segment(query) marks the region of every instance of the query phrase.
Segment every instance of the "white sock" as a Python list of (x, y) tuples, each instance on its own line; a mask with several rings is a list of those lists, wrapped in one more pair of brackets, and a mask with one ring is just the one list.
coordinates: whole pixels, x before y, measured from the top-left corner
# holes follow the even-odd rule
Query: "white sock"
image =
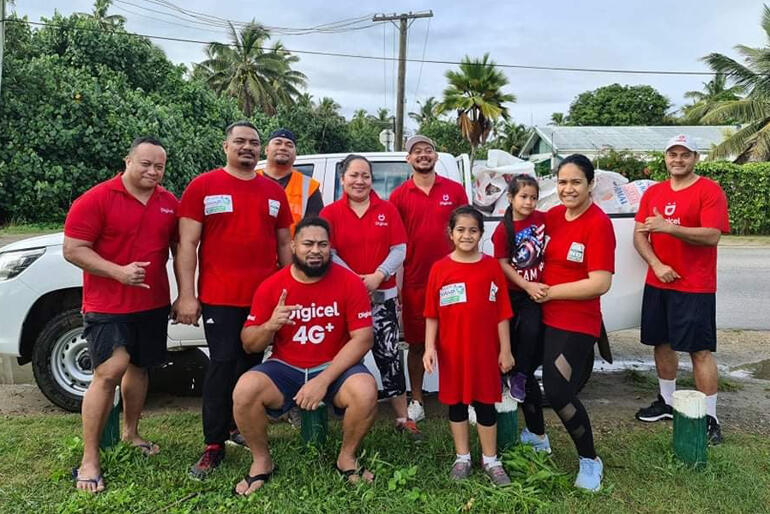
[(667, 405), (672, 406), (672, 396), (676, 389), (676, 379), (669, 380), (658, 378), (659, 384), (660, 393), (664, 400)]
[(407, 419), (408, 418), (402, 417), (398, 418), (395, 419), (397, 420), (395, 420), (397, 424), (401, 424), (406, 423)]
[(456, 462), (471, 462), (471, 457), (470, 453), (466, 453), (468, 454), (456, 454)]
[(706, 413), (716, 419), (718, 424), (718, 419), (716, 415), (717, 394), (715, 394), (706, 396), (705, 401), (706, 399)]
[(496, 454), (492, 456), (487, 456), (482, 454), (482, 463), (484, 468), (489, 467), (494, 465), (499, 464), (499, 462)]

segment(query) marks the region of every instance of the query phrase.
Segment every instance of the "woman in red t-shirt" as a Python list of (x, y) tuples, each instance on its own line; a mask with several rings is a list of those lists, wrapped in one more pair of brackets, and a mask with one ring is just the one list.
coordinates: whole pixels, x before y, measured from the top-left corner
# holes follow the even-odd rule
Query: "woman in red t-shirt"
[(472, 470), (469, 446), (468, 405), (473, 404), (477, 415), (478, 433), (481, 445), (483, 469), (496, 486), (511, 483), (497, 457), (496, 438), (496, 413), (494, 403), (501, 401), (500, 373), (508, 372), (514, 363), (510, 348), (508, 320), (512, 315), (506, 288), (506, 279), (496, 260), (481, 253), (478, 247), (483, 231), (483, 219), (480, 213), (470, 206), (461, 206), (453, 212), (449, 220), (450, 235), (455, 248), (451, 254), (436, 262), (431, 269), (426, 290), (426, 302), (424, 314), (426, 321), (426, 342), (423, 362), (426, 372), (432, 373), (438, 360), (439, 369), (439, 401), (449, 406), (450, 425), (457, 455), (450, 474), (451, 479), (459, 480), (467, 478)]
[(380, 374), (383, 396), (389, 399), (395, 413), (397, 430), (402, 431), (417, 440), (422, 436), (414, 420), (408, 419), (405, 377), (398, 346), (400, 334), (396, 309), (397, 286), (396, 273), (403, 263), (406, 253), (406, 231), (396, 207), (389, 202), (380, 198), (372, 189), (373, 176), (371, 163), (363, 155), (350, 154), (340, 164), (343, 197), (321, 210), (320, 216), (329, 222), (331, 229), (330, 239), (333, 259), (360, 276), (370, 294), (372, 305), (372, 316), (374, 327), (374, 340), (372, 354)]
[(614, 270), (615, 238), (613, 228), (608, 216), (591, 201), (590, 188), (594, 175), (594, 168), (590, 160), (583, 155), (575, 154), (563, 159), (557, 171), (557, 192), (562, 204), (549, 210), (546, 216), (546, 233), (548, 239), (545, 252), (544, 281), (549, 287), (536, 301), (542, 303), (544, 330), (543, 381), (548, 400), (572, 438), (579, 456), (579, 471), (575, 485), (579, 488), (594, 491), (600, 489), (603, 470), (602, 462), (596, 455), (589, 417), (584, 407), (577, 397), (578, 382), (587, 366), (593, 366), (590, 357), (592, 347), (600, 333), (601, 317), (599, 297), (609, 290)]

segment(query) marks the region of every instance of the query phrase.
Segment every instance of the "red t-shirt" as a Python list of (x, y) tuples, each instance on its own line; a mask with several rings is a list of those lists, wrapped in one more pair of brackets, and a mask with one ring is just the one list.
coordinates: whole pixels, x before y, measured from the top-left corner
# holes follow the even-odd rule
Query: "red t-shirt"
[(407, 236), (407, 252), (404, 264), (404, 277), (403, 282), (405, 287), (424, 287), (427, 281), (431, 266), (452, 251), (453, 246), (448, 236), (448, 223), (451, 212), (459, 206), (468, 204), (467, 196), (461, 184), (449, 179), (436, 175), (435, 182), (428, 195), (419, 189), (411, 177), (392, 192), (389, 199), (398, 210), (405, 225)]
[(203, 224), (199, 252), (200, 269), (198, 283), (200, 301), (208, 304), (245, 307), (250, 305), (256, 287), (277, 269), (277, 245), (276, 230), (292, 225), (292, 216), (284, 190), (275, 182), (259, 175), (249, 180), (240, 180), (220, 168), (202, 174), (192, 180), (183, 193), (179, 210), (179, 217), (190, 218)]
[[(727, 202), (725, 194), (717, 183), (705, 177), (700, 177), (697, 181), (683, 190), (675, 191), (670, 187), (670, 180), (651, 186), (643, 195), (635, 220), (642, 224), (648, 216), (653, 216), (655, 208), (668, 222), (687, 227), (702, 227), (715, 228), (726, 234), (730, 231)], [(717, 247), (692, 245), (668, 234), (650, 233), (650, 241), (654, 252), (661, 262), (672, 267), (682, 277), (670, 283), (662, 283), (649, 267), (645, 283), (655, 287), (693, 293), (716, 293), (716, 283)]]
[[(546, 232), (547, 242), (545, 251), (544, 282), (551, 286), (586, 279), (591, 271), (603, 270), (614, 273), (615, 250), (616, 242), (612, 223), (608, 217), (597, 205), (593, 204), (575, 220), (569, 221), (565, 219), (566, 208), (562, 205), (555, 206), (546, 213)], [(586, 300), (558, 300), (548, 301), (542, 304), (543, 321), (545, 325), (568, 331), (583, 333), (598, 337), (600, 333), (601, 322), (600, 297)]]
[[(350, 208), (346, 194), (339, 200), (327, 206), (320, 212), (320, 216), (328, 220), (331, 227), (331, 245), (343, 261), (357, 274), (373, 274), (388, 255), (392, 246), (406, 243), (406, 232), (399, 213), (390, 202), (381, 199), (373, 190), (370, 194), (370, 204), (364, 215), (360, 217)], [(380, 289), (389, 289), (396, 286), (395, 276), (391, 276), (381, 284)]]
[(251, 311), (244, 326), (262, 325), (269, 320), (284, 289), (287, 291), (286, 305), (303, 305), (302, 309), (293, 313), (294, 325), (285, 325), (274, 335), (272, 357), (299, 368), (311, 368), (331, 361), (349, 340), (352, 331), (372, 326), (371, 306), (367, 291), (359, 277), (342, 267), (332, 263), (327, 273), (320, 281), (310, 284), (299, 282), (291, 276), (290, 265), (270, 277), (261, 284), (254, 295)]
[(447, 255), (432, 266), (427, 286), (424, 317), (439, 320), (438, 339), (436, 346), (439, 368), (439, 400), (446, 404), (479, 402), (492, 403), (501, 401), (501, 386), (498, 360), (500, 345), (497, 328), (499, 322), (511, 318), (513, 314), (505, 286), (506, 280), (498, 261), (484, 254), (479, 262), (463, 263), (454, 261)]
[(87, 191), (74, 202), (65, 221), (64, 233), (67, 237), (92, 242), (94, 251), (103, 258), (118, 265), (125, 265), (135, 262), (151, 262), (146, 268), (145, 282), (150, 288), (128, 286), (112, 279), (83, 272), (83, 312), (119, 314), (143, 311), (167, 306), (170, 302), (169, 283), (166, 268), (171, 243), (177, 239), (177, 198), (161, 186), (157, 187), (145, 206), (127, 191), (120, 175), (99, 184)]
[[(515, 242), (515, 252), (512, 252), (508, 242), (507, 230), (503, 221), (498, 224), (492, 236), (492, 242), (494, 246), (494, 257), (498, 259), (506, 258), (517, 273), (529, 282), (540, 282), (544, 265), (543, 259), (545, 246), (545, 213), (535, 210), (524, 220), (514, 220)], [(511, 290), (522, 290), (509, 279), (508, 286)]]

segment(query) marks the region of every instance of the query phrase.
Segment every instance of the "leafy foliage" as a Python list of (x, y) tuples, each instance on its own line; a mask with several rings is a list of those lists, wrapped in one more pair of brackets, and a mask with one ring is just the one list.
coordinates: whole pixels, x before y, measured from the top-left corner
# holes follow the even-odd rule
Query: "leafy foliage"
[(631, 86), (624, 86), (616, 83), (579, 94), (571, 105), (568, 117), (568, 124), (578, 126), (619, 126), (642, 125), (661, 125), (666, 124), (666, 112), (670, 106), (669, 100), (649, 85)]
[(459, 127), (456, 123), (440, 119), (435, 119), (421, 125), (419, 129), (419, 133), (432, 139), (436, 144), (436, 150), (442, 152), (447, 152), (456, 155), (467, 153), (471, 151), (470, 143), (464, 138)]
[(644, 179), (649, 179), (649, 170), (647, 166), (647, 161), (635, 157), (631, 152), (623, 151), (619, 152), (611, 148), (608, 152), (599, 156), (594, 160), (594, 164), (597, 168), (617, 172), (629, 179), (629, 181)]
[[(685, 121), (693, 123), (701, 123), (705, 116), (711, 112), (723, 102), (734, 101), (739, 100), (745, 91), (745, 87), (738, 85), (727, 87), (727, 76), (723, 73), (717, 73), (712, 80), (704, 84), (704, 91), (688, 91), (684, 93), (685, 98), (689, 98), (693, 100), (693, 104), (683, 107), (683, 112)], [(733, 124), (736, 120), (730, 120)]]

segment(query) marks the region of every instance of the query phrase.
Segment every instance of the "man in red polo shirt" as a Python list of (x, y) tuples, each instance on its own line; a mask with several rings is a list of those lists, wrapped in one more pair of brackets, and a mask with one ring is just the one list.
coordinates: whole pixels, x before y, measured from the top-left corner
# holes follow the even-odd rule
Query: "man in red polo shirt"
[(721, 428), (716, 414), (718, 371), (712, 352), (716, 351), (716, 279), (717, 247), (721, 234), (730, 231), (726, 196), (719, 184), (694, 172), (698, 156), (696, 143), (686, 135), (677, 135), (669, 141), (665, 150), (665, 163), (671, 178), (649, 188), (642, 197), (636, 219), (634, 239), (635, 248), (649, 265), (642, 304), (641, 343), (653, 346), (660, 391), (657, 401), (635, 413), (639, 421), (652, 422), (673, 418), (672, 395), (675, 390), (679, 351), (690, 353), (696, 388), (706, 395), (707, 433), (710, 444), (718, 444), (722, 442)]
[(407, 159), (413, 170), (412, 176), (392, 192), (389, 199), (398, 209), (407, 231), (407, 252), (405, 261), (402, 291), (402, 311), (405, 339), (410, 346), (407, 360), (412, 396), (408, 409), (408, 418), (418, 421), (424, 419), (422, 387), (424, 372), (422, 360), (424, 350), (425, 320), (422, 314), (425, 306), (425, 290), (431, 266), (452, 251), (452, 245), (448, 235), (448, 223), (451, 212), (459, 206), (468, 204), (467, 196), (461, 184), (435, 174), (435, 165), (438, 159), (433, 140), (417, 134), (406, 141)]
[[(284, 190), (275, 182), (259, 175), (254, 170), (260, 151), (259, 133), (251, 122), (235, 122), (226, 129), (226, 139), (223, 146), (227, 159), (226, 166), (200, 175), (191, 181), (183, 194), (179, 210), (179, 248), (175, 269), (179, 287), (175, 319), (180, 323), (196, 324), (201, 313), (210, 354), (210, 360), (203, 387), (203, 430), (206, 447), (202, 456), (190, 469), (191, 478), (203, 479), (220, 464), (224, 457), (226, 440), (243, 445), (243, 439), (235, 428), (232, 412), (232, 393), (239, 376), (262, 360), (262, 353), (247, 355), (241, 346), (240, 331), (248, 313), (254, 292), (262, 281), (291, 260), (289, 227), (293, 221)], [(195, 271), (200, 260), (197, 297), (195, 291)]]
[(177, 222), (177, 199), (160, 185), (164, 174), (167, 155), (163, 145), (155, 138), (143, 137), (135, 139), (125, 160), (125, 171), (87, 191), (73, 203), (65, 223), (63, 253), (65, 259), (83, 270), (83, 291), (84, 337), (87, 341), (93, 369), (93, 379), (83, 399), (82, 410), (84, 450), (80, 467), (73, 472), (77, 488), (94, 493), (104, 490), (99, 458), (99, 439), (113, 401), (116, 386), (121, 385), (124, 413), (123, 440), (150, 456), (159, 452), (158, 446), (140, 437), (137, 426), (148, 388), (147, 367), (162, 365), (166, 359), (167, 331), (170, 297), (166, 265), (170, 249), (176, 240)]

